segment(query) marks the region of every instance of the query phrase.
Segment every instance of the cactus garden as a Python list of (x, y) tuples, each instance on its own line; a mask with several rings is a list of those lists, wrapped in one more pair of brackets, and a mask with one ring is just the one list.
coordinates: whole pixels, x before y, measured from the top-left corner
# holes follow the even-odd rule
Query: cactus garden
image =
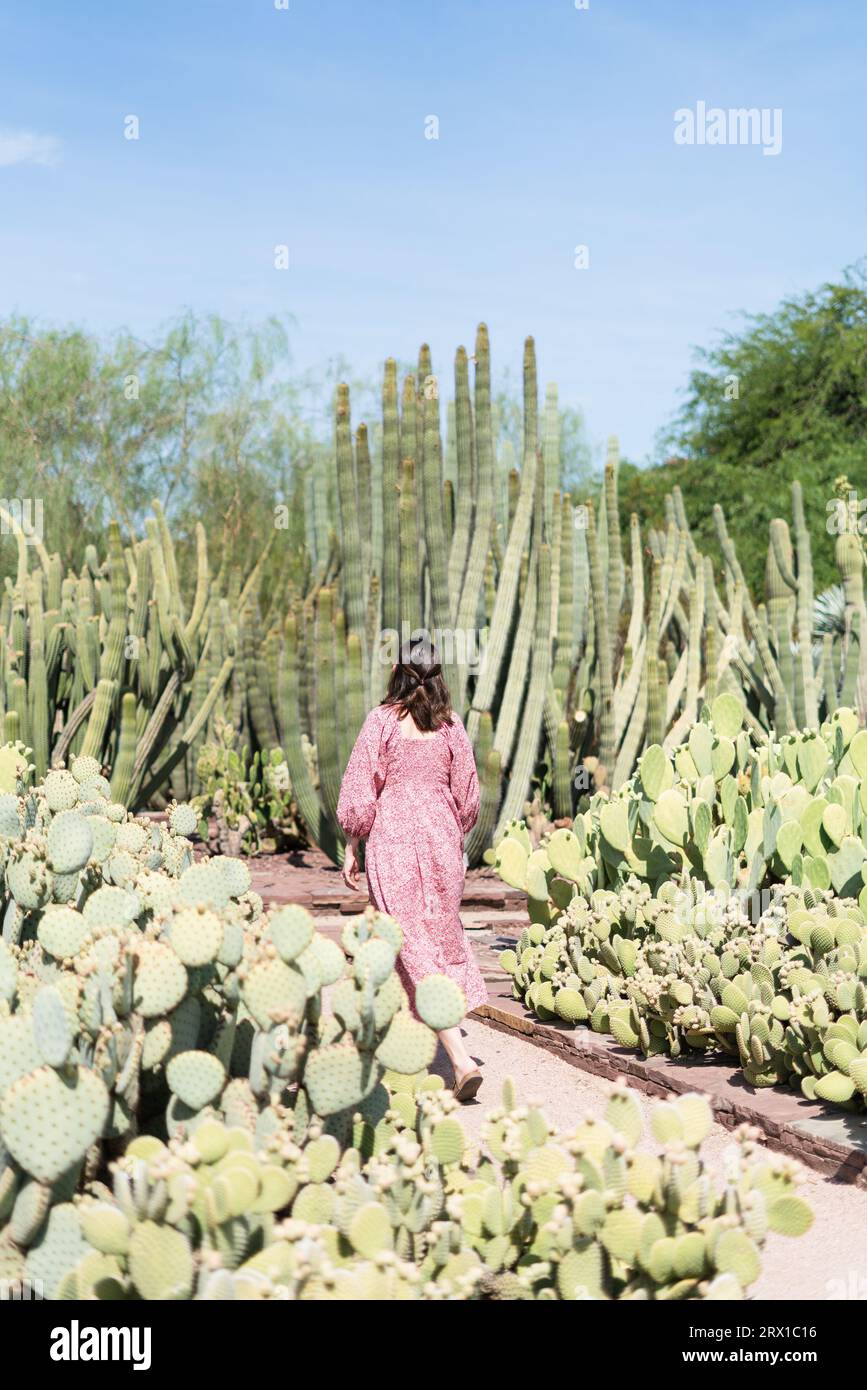
[(179, 546), (158, 500), (139, 537), (112, 521), (102, 556), (90, 545), (72, 569), (4, 512), (19, 549), (0, 604), (0, 703), (5, 739), (29, 745), (37, 777), (78, 754), (96, 759), (109, 775), (113, 799), (134, 811), (187, 799), (220, 821), (221, 844), (250, 851), (307, 840), (340, 863), (344, 843), (335, 815), (341, 775), (365, 713), (380, 699), (400, 641), (417, 636), (442, 648), (444, 675), (473, 744), (482, 790), (482, 812), (466, 847), (476, 865), (533, 802), (549, 824), (574, 817), (583, 792), (621, 793), (651, 746), (672, 753), (719, 695), (738, 700), (744, 728), (757, 743), (818, 728), (844, 709), (863, 724), (867, 698), (863, 540), (844, 528), (833, 547), (842, 590), (838, 624), (822, 624), (817, 613), (811, 535), (821, 518), (807, 517), (799, 481), (791, 487), (791, 522), (779, 516), (769, 524), (764, 595), (751, 594), (721, 505), (714, 508), (717, 554), (698, 550), (679, 488), (665, 498), (665, 527), (621, 526), (617, 441), (611, 438), (599, 493), (578, 503), (560, 490), (558, 392), (549, 385), (540, 404), (534, 342), (524, 344), (521, 459), (492, 411), (490, 349), (486, 327), (479, 326), (471, 367), (464, 348), (455, 357), (453, 399), (448, 401), (424, 346), (415, 372), (399, 383), (394, 360), (386, 362), (375, 450), (364, 422), (353, 430), (348, 387), (336, 390), (332, 445), (298, 468), (292, 509), (275, 503), (275, 530), (247, 569), (223, 546), (216, 569), (202, 524)]
[(761, 1148), (759, 1131), (742, 1125), (720, 1172), (702, 1157), (714, 1118), (708, 1100), (693, 1091), (644, 1109), (620, 1082), (603, 1109), (569, 1129), (508, 1082), (480, 1126), (468, 1127), (434, 1066), (438, 1032), (460, 1026), (467, 1002), (448, 975), (428, 975), (412, 1008), (396, 972), (402, 925), (373, 906), (345, 916), (338, 940), (292, 901), (265, 906), (250, 874), (257, 862), (302, 851), (344, 861), (336, 806), (349, 751), (369, 709), (381, 700), (400, 642), (432, 637), (475, 756), (482, 810), (465, 844), (469, 864), (524, 895), (527, 923), (499, 960), (528, 1016), (611, 1037), (621, 1049), (650, 1058), (723, 1060), (755, 1094), (781, 1087), (815, 1104), (861, 1114), (867, 1093), (867, 634), (861, 536), (843, 531), (833, 547), (842, 590), (837, 620), (823, 624), (812, 571), (815, 527), (796, 479), (789, 514), (769, 523), (763, 594), (750, 591), (723, 508), (714, 507), (715, 553), (700, 549), (677, 486), (666, 496), (664, 526), (622, 521), (618, 443), (611, 438), (599, 487), (579, 498), (561, 486), (558, 391), (539, 391), (534, 341), (524, 343), (520, 451), (492, 403), (490, 342), (481, 324), (471, 356), (457, 349), (451, 399), (424, 346), (412, 374), (386, 361), (376, 423), (353, 422), (349, 388), (335, 391), (332, 438), (296, 469), (294, 503), (249, 565), (226, 544), (213, 556), (204, 525), (177, 536), (158, 500), (138, 532), (117, 518), (72, 567), (7, 513), (18, 556), (0, 603), (0, 852), (3, 898), (0, 956), (0, 1283), (36, 1283), (50, 1300), (732, 1300), (750, 1295), (767, 1236), (803, 1237), (814, 1221), (796, 1161)]
[[(358, 5), (347, 0), (65, 5), (49, 1), (4, 12), (0, 165), (0, 868), (0, 1302), (33, 1362), (98, 1362), (190, 1378), (204, 1374), (292, 1374), (291, 1326), (240, 1304), (594, 1302), (581, 1344), (644, 1376), (694, 1363), (821, 1363), (840, 1335), (822, 1302), (867, 1300), (867, 282), (861, 181), (867, 12), (842, 0), (643, 4), (639, 0)], [(330, 1375), (340, 1346), (332, 1336), (313, 1373)]]
[(470, 1145), (439, 1078), (428, 1074), (438, 1028), (455, 1026), (466, 1006), (449, 978), (430, 976), (416, 998), (421, 1018), (411, 1016), (393, 968), (401, 938), (398, 923), (372, 911), (346, 921), (341, 949), (318, 933), (309, 912), (290, 906), (264, 912), (242, 860), (219, 856), (194, 863), (190, 838), (197, 818), (189, 804), (172, 803), (165, 825), (136, 819), (116, 800), (95, 759), (83, 753), (36, 785), (21, 743), (2, 750), (3, 940), (0, 946), (0, 1268), (4, 1281), (37, 1280), (49, 1299), (419, 1299), (741, 1298), (759, 1273), (761, 1244), (768, 1230), (796, 1237), (812, 1222), (792, 1164), (761, 1154), (747, 1131), (719, 1189), (703, 1171), (700, 1148), (712, 1121), (706, 1101), (691, 1095), (653, 1111), (653, 1149), (641, 1150), (642, 1112), (625, 1088), (613, 1091), (605, 1118), (564, 1136), (508, 1086), (479, 1143)]

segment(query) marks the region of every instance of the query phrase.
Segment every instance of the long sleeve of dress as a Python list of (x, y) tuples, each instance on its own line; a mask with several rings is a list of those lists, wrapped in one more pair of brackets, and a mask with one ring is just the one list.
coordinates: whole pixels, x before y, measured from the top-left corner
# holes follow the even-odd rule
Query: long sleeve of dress
[(450, 774), (450, 789), (457, 808), (462, 829), (465, 834), (472, 828), (478, 817), (480, 805), (480, 792), (475, 760), (472, 748), (463, 724), (457, 716), (453, 715), (449, 741), (452, 755)]
[(344, 773), (337, 808), (337, 819), (347, 836), (360, 839), (369, 836), (376, 814), (377, 798), (380, 787), (377, 783), (382, 729), (381, 719), (377, 708), (368, 715), (358, 735)]

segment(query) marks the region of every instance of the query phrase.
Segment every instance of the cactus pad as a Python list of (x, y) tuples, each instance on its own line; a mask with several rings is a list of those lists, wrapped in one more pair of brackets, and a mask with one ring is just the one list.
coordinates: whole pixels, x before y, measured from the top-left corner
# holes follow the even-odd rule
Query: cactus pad
[(198, 825), (198, 816), (194, 808), (188, 804), (182, 803), (173, 807), (169, 813), (169, 824), (173, 833), (177, 835), (186, 837), (195, 833)]
[(430, 1029), (406, 1012), (400, 1012), (393, 1017), (386, 1033), (375, 1054), (383, 1067), (399, 1073), (414, 1074), (428, 1068), (436, 1052), (436, 1038)]
[(51, 811), (56, 813), (70, 810), (77, 804), (79, 797), (79, 784), (69, 771), (61, 770), (50, 771), (45, 779), (44, 786), (47, 804)]
[(61, 1074), (46, 1065), (17, 1080), (6, 1092), (0, 1104), (0, 1126), (6, 1147), (24, 1170), (42, 1182), (54, 1182), (74, 1164), (82, 1160), (91, 1144), (102, 1134), (109, 1112), (109, 1094), (102, 1080), (93, 1072), (78, 1066)]
[(369, 978), (375, 988), (383, 984), (392, 972), (396, 958), (394, 948), (386, 941), (378, 938), (374, 938), (361, 945), (356, 953), (353, 964), (355, 979), (362, 983)]
[(129, 1240), (128, 1257), (131, 1277), (141, 1297), (147, 1301), (188, 1299), (191, 1295), (194, 1272), (192, 1253), (187, 1239), (178, 1231), (148, 1220), (135, 1227)]
[(297, 1028), (306, 1007), (307, 987), (303, 975), (277, 958), (259, 962), (250, 969), (242, 983), (242, 997), (247, 1008), (260, 1027), (267, 1030), (277, 1021), (285, 1021)]
[(78, 955), (91, 938), (88, 925), (82, 914), (69, 907), (50, 905), (41, 915), (37, 932), (39, 942), (49, 954), (59, 960), (70, 959)]
[(135, 975), (134, 995), (136, 1006), (144, 1018), (152, 1018), (171, 1012), (181, 1001), (187, 992), (188, 982), (187, 972), (179, 958), (170, 947), (158, 942), (143, 941), (138, 945)]
[(415, 1000), (416, 1009), (423, 1022), (435, 1031), (457, 1027), (466, 1015), (467, 1008), (465, 996), (459, 986), (448, 976), (441, 974), (433, 974), (421, 980), (416, 987)]
[(91, 756), (79, 756), (72, 761), (71, 768), (72, 775), (76, 782), (81, 786), (101, 775), (101, 766), (97, 759)]
[(280, 907), (271, 917), (268, 929), (270, 937), (283, 960), (287, 963), (294, 961), (312, 942), (314, 935), (314, 921), (311, 915), (305, 908), (296, 906)]
[(74, 1038), (66, 1007), (57, 989), (47, 985), (36, 994), (32, 1007), (32, 1019), (33, 1035), (42, 1061), (55, 1068), (63, 1067), (67, 1061), (73, 1046)]
[(304, 1073), (304, 1086), (314, 1112), (323, 1117), (357, 1106), (375, 1088), (382, 1071), (372, 1059), (359, 1053), (353, 1043), (345, 1042), (319, 1048), (308, 1058)]
[(171, 1058), (166, 1069), (166, 1076), (170, 1089), (186, 1105), (192, 1110), (200, 1110), (214, 1101), (220, 1095), (226, 1080), (226, 1072), (220, 1060), (211, 1054), (203, 1051), (183, 1051)]
[(212, 963), (217, 957), (222, 947), (224, 930), (220, 919), (213, 911), (200, 908), (187, 908), (172, 919), (170, 930), (170, 941), (172, 948), (185, 966), (196, 967)]

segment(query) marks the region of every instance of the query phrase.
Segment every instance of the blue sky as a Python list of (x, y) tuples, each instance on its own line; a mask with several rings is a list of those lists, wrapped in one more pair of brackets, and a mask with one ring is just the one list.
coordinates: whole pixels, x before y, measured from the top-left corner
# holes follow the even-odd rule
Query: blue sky
[[(864, 82), (867, 8), (838, 0), (728, 0), (590, 0), (586, 11), (565, 0), (290, 0), (284, 11), (271, 0), (40, 1), (29, 5), (2, 0), (0, 21), (0, 313), (20, 311), (52, 324), (79, 322), (101, 332), (127, 326), (145, 336), (187, 306), (253, 322), (272, 312), (294, 315), (293, 360), (300, 371), (341, 353), (359, 373), (374, 373), (386, 354), (412, 359), (422, 338), (432, 344), (435, 371), (449, 374), (455, 346), (471, 342), (479, 318), (490, 325), (495, 368), (519, 372), (523, 336), (536, 336), (542, 379), (558, 381), (563, 401), (583, 409), (594, 440), (616, 431), (627, 456), (642, 460), (681, 399), (693, 348), (736, 323), (737, 310), (768, 311), (783, 297), (833, 277), (865, 251)], [(672, 113), (697, 103), (782, 109), (782, 153), (766, 157), (758, 146), (678, 146)], [(289, 270), (273, 267), (277, 244), (289, 245)], [(573, 268), (577, 244), (589, 246), (589, 269)], [(140, 121), (139, 140), (124, 139), (124, 117)], [(425, 117), (438, 117), (439, 139), (425, 140)]]

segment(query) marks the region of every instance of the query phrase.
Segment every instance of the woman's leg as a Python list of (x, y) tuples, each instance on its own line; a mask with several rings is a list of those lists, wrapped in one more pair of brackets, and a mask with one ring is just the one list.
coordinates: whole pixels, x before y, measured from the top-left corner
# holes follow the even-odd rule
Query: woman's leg
[(466, 1046), (460, 1026), (450, 1028), (439, 1031), (438, 1036), (448, 1056), (453, 1068), (456, 1082), (460, 1081), (467, 1073), (475, 1069), (476, 1065)]

